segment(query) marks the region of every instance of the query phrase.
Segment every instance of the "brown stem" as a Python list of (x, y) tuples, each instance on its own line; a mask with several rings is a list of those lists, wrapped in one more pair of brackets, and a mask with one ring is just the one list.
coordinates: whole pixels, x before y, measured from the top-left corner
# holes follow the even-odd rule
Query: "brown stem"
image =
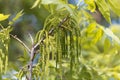
[(25, 47), (25, 50), (26, 48), (29, 53), (30, 51), (30, 50), (26, 44), (15, 35), (10, 34), (10, 36), (16, 40), (20, 43)]
[(32, 80), (32, 69), (34, 56), (35, 55), (34, 52), (35, 48), (33, 47), (31, 50), (30, 55), (31, 53), (30, 58), (31, 56), (30, 61), (29, 69), (30, 71), (29, 80)]
[[(69, 16), (68, 16), (62, 20), (58, 25), (58, 27), (62, 27), (63, 23), (65, 23), (69, 18)], [(33, 47), (36, 48), (39, 46), (39, 44), (43, 42), (46, 37), (44, 35), (43, 38)], [(52, 28), (49, 32), (48, 35), (51, 35), (54, 31), (56, 29)]]
[[(30, 51), (30, 58), (29, 71), (30, 72), (29, 76), (29, 80), (32, 80), (32, 72), (33, 62), (36, 50), (36, 48), (40, 46), (38, 45), (43, 42), (46, 37), (47, 36), (43, 36), (39, 42), (34, 45)], [(58, 27), (61, 27), (65, 21), (66, 22), (68, 20), (69, 16), (68, 16), (62, 20), (58, 25)], [(56, 29), (52, 28), (49, 32), (48, 35), (51, 35), (54, 31)], [(40, 48), (38, 48), (38, 49), (39, 49)]]

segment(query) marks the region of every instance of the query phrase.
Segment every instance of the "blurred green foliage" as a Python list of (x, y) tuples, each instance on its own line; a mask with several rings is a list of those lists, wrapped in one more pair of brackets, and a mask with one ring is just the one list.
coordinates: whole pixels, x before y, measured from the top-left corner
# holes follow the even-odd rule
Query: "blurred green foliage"
[[(20, 80), (25, 80), (27, 74), (29, 74), (28, 67), (27, 65), (30, 59), (29, 54), (21, 44), (14, 40), (10, 40), (6, 41), (7, 35), (9, 38), (9, 33), (17, 36), (30, 47), (32, 47), (30, 38), (29, 33), (30, 33), (35, 41), (33, 42), (38, 43), (45, 35), (45, 40), (43, 40), (43, 44), (39, 44), (40, 47), (38, 55), (35, 55), (35, 60), (33, 71), (33, 79), (36, 80), (120, 80), (120, 39), (119, 41), (120, 35), (120, 25), (112, 25), (112, 21), (120, 16), (119, 0), (113, 0), (115, 1), (109, 0), (84, 0), (86, 5), (81, 5), (79, 10), (78, 5), (68, 4), (68, 0), (34, 0), (36, 1), (30, 0), (0, 0), (0, 13), (10, 14), (8, 21), (0, 22), (5, 29), (0, 29), (0, 55), (5, 53), (1, 50), (8, 50), (6, 49), (2, 49), (8, 47), (8, 43), (9, 41), (9, 48), (8, 53), (9, 61), (8, 70), (6, 74), (1, 74), (2, 71), (0, 71), (0, 79), (8, 80), (13, 79), (17, 80), (17, 78)], [(105, 24), (101, 25), (102, 20), (108, 22), (110, 26), (106, 28)], [(67, 17), (65, 16), (69, 17), (68, 20), (62, 23), (62, 20)], [(54, 34), (49, 34), (52, 28), (54, 30)], [(2, 57), (3, 60), (0, 61), (2, 64), (2, 61), (6, 61), (6, 58)], [(22, 15), (22, 12), (20, 13), (21, 10), (23, 10), (24, 15)], [(79, 3), (83, 3), (83, 1), (79, 0)], [(15, 20), (14, 19), (19, 16), (19, 19)], [(10, 24), (10, 22), (14, 22), (14, 24)], [(97, 20), (101, 22), (97, 23)], [(62, 29), (58, 28), (62, 26)], [(6, 47), (3, 47), (4, 43)], [(5, 67), (8, 63), (3, 62), (6, 64)], [(12, 32), (11, 30), (12, 27)], [(0, 58), (1, 60), (1, 55)]]

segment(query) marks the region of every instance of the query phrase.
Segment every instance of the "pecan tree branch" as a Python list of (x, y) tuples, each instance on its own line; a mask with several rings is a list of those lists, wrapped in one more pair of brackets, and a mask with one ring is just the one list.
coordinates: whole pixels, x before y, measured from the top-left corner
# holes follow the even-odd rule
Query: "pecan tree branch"
[[(29, 76), (29, 80), (32, 80), (32, 72), (33, 62), (35, 54), (36, 48), (40, 46), (38, 45), (44, 41), (45, 38), (46, 40), (46, 36), (43, 36), (40, 41), (39, 41), (34, 45), (33, 46), (30, 51), (30, 58), (29, 71), (30, 72)], [(68, 16), (62, 20), (58, 25), (58, 27), (62, 27), (62, 26), (69, 18), (69, 16)], [(55, 28), (51, 28), (51, 29), (48, 33), (48, 35), (50, 35), (54, 32)]]
[[(69, 16), (65, 17), (58, 25), (58, 27), (62, 27), (62, 26), (69, 18)], [(38, 41), (38, 43), (33, 47), (36, 48), (40, 45), (39, 44), (43, 42), (46, 37), (44, 35), (40, 41)], [(48, 35), (50, 35), (54, 32), (55, 28), (53, 28), (49, 31)]]
[(10, 36), (16, 40), (25, 47), (28, 52), (30, 52), (30, 50), (28, 46), (21, 40), (15, 35), (10, 34)]
[(33, 61), (34, 57), (35, 53), (34, 55), (34, 50), (35, 50), (33, 46), (30, 53), (30, 58), (29, 71), (30, 71), (29, 80), (32, 80), (32, 73)]

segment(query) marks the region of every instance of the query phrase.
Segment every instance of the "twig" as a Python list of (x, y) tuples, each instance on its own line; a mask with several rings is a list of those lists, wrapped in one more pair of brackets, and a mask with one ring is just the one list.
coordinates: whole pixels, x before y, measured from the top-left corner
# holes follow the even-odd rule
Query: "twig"
[[(37, 43), (31, 48), (30, 53), (30, 58), (29, 71), (30, 72), (29, 76), (29, 80), (32, 80), (32, 72), (33, 62), (36, 50), (36, 48), (40, 46), (38, 45), (43, 42), (46, 37), (47, 36), (43, 36), (40, 41), (37, 42), (39, 43)], [(68, 16), (62, 20), (58, 25), (58, 27), (61, 27), (65, 21), (66, 22), (68, 20), (69, 16)], [(48, 35), (50, 35), (54, 32), (55, 28), (52, 28), (48, 33)], [(38, 48), (38, 49), (39, 49), (40, 48)]]
[(0, 26), (2, 29), (4, 28), (1, 23)]
[(29, 80), (28, 76), (26, 74), (26, 79)]
[(35, 51), (34, 46), (31, 50), (30, 55), (31, 53), (30, 58), (31, 56), (30, 60), (29, 71), (30, 71), (29, 80), (32, 80), (32, 69), (34, 56), (35, 54), (34, 53), (34, 49)]
[[(68, 15), (67, 17), (62, 20), (58, 25), (58, 27), (61, 27), (63, 23), (67, 21), (69, 17)], [(33, 47), (36, 48), (37, 48), (41, 42), (43, 42), (46, 37), (44, 35), (43, 38)], [(49, 32), (48, 35), (51, 35), (54, 31), (56, 29), (52, 28)]]
[(20, 43), (26, 48), (29, 53), (30, 51), (30, 50), (26, 44), (15, 35), (15, 36), (11, 34), (9, 35)]
[(33, 38), (29, 32), (29, 36), (31, 40), (32, 46), (34, 43), (34, 42)]

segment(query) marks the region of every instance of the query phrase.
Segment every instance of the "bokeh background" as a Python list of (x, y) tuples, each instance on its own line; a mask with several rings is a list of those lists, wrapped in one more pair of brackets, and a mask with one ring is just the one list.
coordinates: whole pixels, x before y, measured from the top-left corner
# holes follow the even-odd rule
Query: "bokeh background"
[[(44, 22), (46, 18), (49, 14), (49, 13), (42, 5), (41, 8), (35, 7), (37, 8), (31, 9), (31, 8), (35, 0), (0, 0), (0, 13), (9, 14), (11, 15), (8, 21), (3, 22), (2, 23), (3, 26), (7, 27), (9, 25), (7, 24), (19, 11), (23, 10), (24, 14), (24, 15), (17, 20), (14, 24), (13, 27), (13, 32), (12, 30), (11, 34), (16, 35), (24, 42), (31, 47), (30, 43), (30, 39), (29, 35), (30, 33), (33, 37), (34, 38), (36, 33), (41, 29), (42, 29), (42, 28), (44, 24)], [(15, 67), (20, 65), (19, 62), (18, 58), (22, 55), (23, 55), (24, 51), (24, 48), (20, 45), (22, 44), (17, 43), (17, 41), (13, 39), (11, 39), (9, 49), (9, 60), (10, 62), (14, 62)], [(112, 12), (111, 11), (111, 15), (112, 25), (106, 22), (102, 15), (98, 12), (97, 14), (95, 13), (91, 13), (91, 15), (95, 18), (98, 23), (107, 26), (105, 27), (109, 27), (111, 26), (118, 30), (118, 32), (114, 31), (116, 34), (117, 35), (120, 37), (120, 32), (119, 34), (120, 28), (120, 18), (117, 16)], [(68, 0), (69, 3), (75, 5), (80, 1), (78, 0)], [(83, 2), (81, 5), (82, 5), (85, 3)]]

